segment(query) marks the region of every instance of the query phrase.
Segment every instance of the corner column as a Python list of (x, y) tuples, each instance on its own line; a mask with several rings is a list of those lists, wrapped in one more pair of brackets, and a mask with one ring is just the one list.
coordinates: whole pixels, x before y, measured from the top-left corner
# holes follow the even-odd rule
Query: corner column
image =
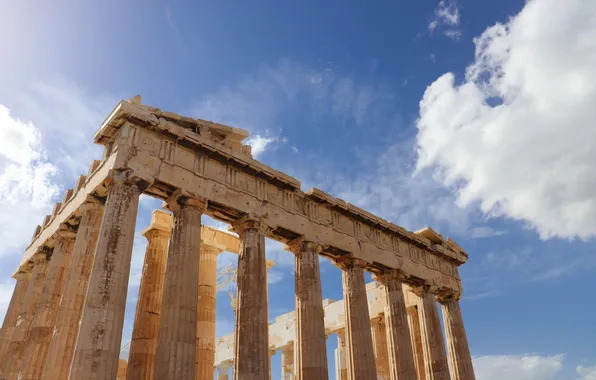
[(117, 374), (129, 276), (139, 198), (146, 184), (132, 176), (132, 172), (112, 170), (108, 182), (108, 194), (91, 272), (72, 363), (70, 371), (70, 379), (115, 379)]
[(10, 344), (5, 355), (1, 372), (3, 377), (10, 379), (16, 378), (21, 365), (26, 343), (30, 333), (31, 324), (34, 317), (34, 312), (42, 292), (46, 277), (48, 262), (48, 249), (34, 255), (32, 259), (33, 263), (33, 267), (30, 280), (22, 302), (12, 335)]
[(216, 304), (217, 282), (217, 257), (223, 250), (202, 243), (201, 248), (199, 263), (198, 309), (196, 339), (196, 367), (195, 380), (213, 380), (214, 376), (215, 349), (216, 329)]
[(165, 277), (168, 243), (172, 227), (172, 216), (168, 213), (161, 210), (155, 210), (152, 214), (151, 225), (141, 233), (148, 241), (145, 254), (143, 269), (139, 290), (138, 298), (126, 372), (126, 378), (132, 380), (150, 380), (154, 378), (155, 359), (160, 320)]
[(338, 347), (335, 351), (336, 378), (338, 380), (348, 380), (348, 372), (346, 360), (346, 348), (345, 333), (345, 329), (341, 329), (336, 331), (338, 342)]
[(326, 351), (326, 343), (324, 319), (324, 311), (322, 301), (322, 292), (320, 276), (319, 259), (320, 245), (312, 242), (298, 240), (289, 243), (286, 248), (295, 254), (295, 289), (296, 333), (296, 379), (300, 380), (313, 379), (319, 379), (323, 380), (328, 378), (328, 367)]
[(377, 378), (379, 380), (388, 380), (390, 379), (388, 351), (386, 329), (386, 325), (383, 317), (379, 317), (371, 321), (372, 337), (375, 356), (375, 362)]
[(448, 353), (449, 366), (451, 374), (451, 380), (475, 380), (475, 376), (469, 347), (459, 303), (459, 295), (454, 294), (444, 298), (439, 297), (439, 301), (442, 306), (443, 319), (445, 328)]
[(86, 294), (88, 289), (90, 273), (97, 244), (104, 209), (104, 205), (97, 200), (91, 199), (79, 207), (80, 217), (81, 217), (71, 259), (71, 263), (68, 269), (62, 297), (56, 318), (56, 322), (48, 351), (43, 378), (48, 379), (67, 379), (73, 356)]
[(33, 380), (40, 379), (42, 376), (50, 345), (65, 282), (65, 274), (69, 267), (76, 234), (70, 226), (62, 224), (58, 232), (54, 235), (55, 243), (51, 259), (48, 264), (46, 279), (35, 313), (32, 323), (31, 330), (23, 358), (23, 363), (18, 378), (24, 380), (29, 379)]
[(420, 322), (421, 337), (424, 357), (426, 378), (429, 380), (449, 380), (450, 378), (440, 319), (439, 319), (437, 303), (435, 295), (426, 287), (421, 287), (412, 289), (414, 293), (418, 296), (418, 310)]
[(267, 227), (260, 220), (252, 218), (243, 218), (233, 224), (233, 230), (240, 235), (240, 250), (238, 258), (237, 283), (237, 305), (235, 331), (234, 379), (241, 380), (260, 380), (267, 379), (269, 375), (268, 324), (267, 275), (265, 253), (265, 234)]
[(404, 295), (402, 286), (403, 274), (397, 271), (390, 271), (392, 272), (376, 277), (381, 285), (381, 291), (384, 297), (384, 314), (386, 326), (386, 339), (388, 347), (388, 358), (389, 370), (388, 375), (391, 380), (412, 379), (416, 378), (416, 370), (412, 348), (410, 330), (408, 324), (407, 314)]
[(2, 363), (11, 341), (13, 332), (19, 315), (19, 310), (22, 304), (27, 288), (31, 275), (29, 271), (25, 272), (18, 272), (13, 276), (17, 281), (8, 307), (2, 327), (0, 330), (0, 364)]
[(376, 375), (375, 360), (370, 323), (370, 319), (364, 275), (364, 269), (365, 263), (360, 260), (354, 259), (346, 259), (341, 261), (338, 265), (342, 270), (342, 278), (344, 298), (346, 336), (346, 345), (347, 353), (346, 355), (349, 380), (376, 380)]
[(281, 353), (282, 351), (281, 362), (281, 367), (282, 373), (281, 380), (293, 380), (296, 378), (294, 374), (294, 342), (291, 342), (290, 344), (282, 348)]
[(189, 380), (194, 379), (195, 373), (197, 321), (201, 224), (201, 217), (207, 206), (206, 202), (195, 199), (183, 194), (177, 193), (168, 200), (167, 205), (173, 212), (174, 218), (172, 235), (169, 244), (162, 305), (155, 368), (155, 378), (162, 380), (185, 379)]

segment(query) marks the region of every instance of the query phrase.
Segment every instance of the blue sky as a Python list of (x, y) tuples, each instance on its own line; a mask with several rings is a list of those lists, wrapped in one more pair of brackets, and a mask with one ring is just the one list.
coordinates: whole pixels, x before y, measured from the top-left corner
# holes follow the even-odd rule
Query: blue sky
[[(477, 1), (400, 1), (375, 3), (305, 1), (292, 5), (263, 1), (229, 3), (213, 2), (35, 2), (26, 0), (4, 6), (0, 18), (0, 203), (0, 240), (0, 309), (5, 310), (15, 281), (9, 278), (34, 229), (101, 150), (92, 144), (92, 134), (117, 101), (141, 94), (143, 102), (166, 110), (249, 129), (252, 148), (260, 161), (300, 179), (304, 190), (315, 186), (412, 230), (428, 225), (456, 240), (469, 254), (469, 262), (460, 269), (464, 284), (463, 313), (479, 379), (596, 379), (596, 330), (591, 328), (596, 314), (592, 292), (596, 262), (594, 238), (596, 231), (596, 127), (596, 3), (587, 0)], [(268, 256), (277, 261), (270, 278), (270, 319), (293, 309), (293, 257), (278, 244), (268, 241)], [(135, 241), (125, 333), (130, 335), (145, 239), (139, 236)], [(340, 271), (327, 262), (322, 263), (324, 298), (341, 299)], [(231, 333), (233, 316), (225, 291), (218, 294), (218, 334)], [(136, 230), (146, 228), (150, 212), (161, 204), (143, 197)], [(332, 366), (335, 338), (327, 340)], [(219, 265), (233, 261), (231, 254), (222, 254)], [(279, 355), (274, 356), (274, 374), (279, 373)]]

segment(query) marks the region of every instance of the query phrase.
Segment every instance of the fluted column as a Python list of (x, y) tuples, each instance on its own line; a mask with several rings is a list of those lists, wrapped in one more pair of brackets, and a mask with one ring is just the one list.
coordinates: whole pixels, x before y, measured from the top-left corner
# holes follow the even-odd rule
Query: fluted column
[(70, 264), (76, 233), (70, 226), (63, 224), (54, 236), (55, 242), (52, 257), (48, 264), (46, 279), (35, 313), (31, 326), (31, 330), (23, 358), (23, 363), (20, 370), (19, 380), (36, 380), (41, 378), (44, 369), (61, 299), (63, 292), (66, 274)]
[(235, 349), (234, 380), (262, 380), (267, 378), (269, 373), (268, 342), (268, 310), (265, 251), (265, 236), (266, 226), (260, 221), (256, 219), (244, 218), (233, 224), (234, 231), (240, 235), (240, 250), (238, 258), (237, 283), (237, 306), (235, 326)]
[(345, 259), (337, 265), (342, 269), (342, 278), (344, 298), (346, 336), (346, 342), (348, 377), (349, 380), (372, 380), (376, 379), (376, 374), (374, 352), (373, 348), (366, 288), (364, 276), (364, 263), (356, 259)]
[(471, 356), (460, 307), (458, 295), (451, 295), (444, 298), (439, 298), (442, 308), (443, 319), (445, 328), (448, 351), (448, 357), (451, 376), (451, 380), (475, 380), (475, 376)]
[(428, 289), (420, 287), (412, 290), (418, 297), (418, 308), (423, 351), (425, 364), (426, 380), (449, 380), (449, 371), (439, 316), (436, 298)]
[(389, 364), (387, 340), (386, 329), (386, 325), (383, 317), (379, 317), (371, 321), (372, 336), (375, 358), (375, 362), (377, 378), (379, 380), (390, 380), (389, 369)]
[(313, 379), (328, 379), (328, 369), (324, 320), (324, 311), (322, 303), (322, 293), (319, 264), (319, 254), (321, 246), (312, 242), (298, 240), (289, 243), (286, 248), (295, 254), (295, 282), (296, 344), (296, 379), (300, 380)]
[(414, 306), (407, 308), (408, 320), (408, 324), (410, 328), (411, 336), (411, 344), (415, 363), (416, 367), (417, 379), (422, 380), (426, 380), (426, 375), (424, 362), (424, 358), (420, 325), (420, 321), (417, 306)]
[(389, 378), (393, 380), (412, 379), (416, 378), (416, 370), (411, 342), (411, 336), (409, 327), (404, 295), (402, 286), (403, 274), (397, 271), (393, 271), (386, 274), (382, 275), (376, 277), (381, 285), (381, 292), (384, 298), (384, 313), (386, 328), (386, 339), (388, 347)]
[(294, 374), (294, 354), (295, 356), (294, 347), (294, 342), (291, 342), (290, 344), (282, 348), (281, 353), (282, 351), (281, 362), (281, 367), (282, 373), (281, 380), (293, 380), (296, 378)]
[(198, 304), (197, 327), (196, 350), (196, 367), (195, 380), (213, 380), (214, 376), (216, 319), (217, 268), (217, 257), (222, 250), (212, 246), (202, 244), (201, 249), (199, 269)]
[(228, 380), (229, 378), (229, 366), (218, 366), (217, 369), (217, 380)]
[(146, 185), (132, 177), (128, 171), (111, 171), (108, 185), (108, 194), (91, 272), (72, 363), (70, 371), (70, 379), (114, 379), (117, 374), (129, 276), (139, 198), (142, 190)]
[(143, 269), (140, 285), (134, 324), (130, 346), (126, 374), (127, 378), (131, 380), (150, 380), (154, 378), (155, 359), (162, 304), (162, 298), (165, 278), (168, 242), (172, 227), (172, 216), (167, 212), (160, 210), (155, 210), (152, 214), (151, 225), (141, 233), (148, 241), (145, 254)]
[(173, 212), (174, 218), (173, 229), (168, 252), (164, 289), (155, 368), (155, 378), (162, 380), (184, 379), (189, 380), (194, 379), (195, 373), (198, 295), (201, 223), (201, 215), (206, 209), (206, 203), (182, 194), (177, 194), (168, 200), (168, 206)]
[(22, 302), (12, 335), (11, 342), (5, 356), (2, 367), (2, 376), (7, 379), (16, 379), (22, 360), (26, 343), (30, 333), (31, 324), (34, 316), (34, 312), (42, 292), (46, 277), (48, 261), (47, 256), (47, 251), (36, 253), (32, 260), (34, 262), (30, 280)]
[(337, 380), (348, 380), (348, 373), (346, 355), (345, 329), (341, 329), (336, 331), (338, 342), (338, 347), (335, 351), (336, 377)]
[(119, 362), (117, 374), (117, 380), (123, 380), (127, 378), (128, 363), (127, 362), (125, 359), (119, 359)]
[(79, 209), (81, 217), (68, 271), (52, 337), (45, 366), (43, 378), (49, 380), (67, 378), (74, 353), (74, 347), (78, 333), (80, 320), (88, 287), (90, 274), (100, 229), (104, 208), (103, 204), (96, 200), (82, 204)]
[(0, 330), (0, 365), (2, 364), (5, 354), (9, 347), (18, 317), (20, 308), (26, 292), (29, 281), (32, 273), (29, 270), (25, 272), (22, 271), (17, 273), (13, 276), (17, 281), (8, 307), (2, 327)]

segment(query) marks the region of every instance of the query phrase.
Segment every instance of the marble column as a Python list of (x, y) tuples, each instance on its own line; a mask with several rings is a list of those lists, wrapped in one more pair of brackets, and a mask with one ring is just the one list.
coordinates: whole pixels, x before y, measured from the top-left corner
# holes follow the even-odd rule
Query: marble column
[(336, 331), (338, 342), (338, 347), (335, 351), (336, 377), (337, 380), (348, 380), (348, 372), (346, 360), (346, 348), (345, 333), (345, 329), (341, 329)]
[(33, 319), (35, 310), (42, 292), (46, 277), (48, 262), (48, 250), (35, 254), (32, 260), (34, 262), (30, 280), (22, 302), (12, 335), (10, 344), (5, 355), (1, 371), (3, 378), (12, 379), (16, 379), (21, 365), (26, 343), (30, 333), (31, 324)]
[(70, 226), (63, 224), (54, 236), (55, 244), (51, 259), (48, 264), (46, 279), (35, 313), (31, 326), (31, 330), (23, 358), (23, 364), (18, 377), (21, 380), (36, 380), (42, 377), (45, 364), (47, 358), (59, 307), (63, 293), (66, 274), (70, 265), (76, 233)]
[(240, 251), (238, 257), (237, 284), (237, 305), (234, 338), (235, 361), (234, 366), (234, 380), (262, 380), (268, 377), (269, 370), (268, 345), (268, 311), (265, 248), (265, 238), (266, 226), (258, 219), (244, 218), (234, 223), (233, 228), (240, 236)]
[(229, 378), (229, 366), (218, 366), (217, 369), (217, 380), (228, 380)]
[(386, 337), (388, 348), (389, 377), (391, 380), (412, 379), (416, 378), (416, 370), (411, 342), (410, 328), (409, 327), (404, 294), (402, 286), (403, 275), (398, 270), (376, 277), (381, 284), (381, 292), (384, 298), (384, 313), (386, 328)]
[(426, 375), (424, 362), (424, 358), (420, 325), (420, 321), (417, 306), (407, 308), (408, 320), (408, 324), (410, 328), (411, 336), (411, 344), (415, 363), (416, 367), (417, 379), (422, 380), (426, 380)]
[(29, 281), (32, 273), (27, 269), (27, 272), (20, 271), (13, 276), (17, 281), (8, 307), (2, 327), (0, 330), (0, 364), (2, 363), (11, 341), (13, 332), (19, 315), (19, 310), (26, 292)]
[(389, 364), (387, 340), (386, 325), (383, 317), (379, 317), (371, 321), (371, 327), (375, 359), (376, 372), (378, 380), (390, 380), (389, 369)]
[(295, 298), (296, 330), (296, 379), (300, 380), (313, 379), (328, 379), (328, 367), (326, 351), (326, 343), (324, 319), (324, 311), (322, 301), (322, 293), (319, 264), (319, 253), (321, 249), (320, 245), (312, 242), (298, 240), (288, 244), (286, 248), (295, 254)]
[(162, 380), (184, 379), (191, 380), (195, 378), (197, 320), (201, 223), (201, 215), (206, 211), (207, 203), (182, 194), (177, 194), (168, 200), (167, 204), (169, 209), (173, 211), (174, 218), (172, 235), (169, 244), (160, 324), (155, 367), (155, 378)]
[(372, 380), (376, 379), (375, 361), (371, 330), (366, 288), (364, 276), (364, 262), (356, 259), (344, 259), (339, 265), (342, 270), (342, 278), (344, 297), (346, 341), (346, 353), (348, 373), (348, 380)]
[(217, 267), (217, 257), (222, 250), (212, 246), (202, 244), (199, 262), (198, 312), (197, 319), (196, 346), (196, 365), (195, 380), (213, 380), (214, 376), (216, 320)]
[(127, 378), (131, 380), (150, 380), (154, 378), (155, 359), (160, 320), (167, 259), (168, 241), (171, 235), (172, 217), (169, 213), (161, 210), (155, 210), (152, 214), (151, 225), (141, 233), (148, 241), (145, 254), (144, 262), (137, 303), (126, 373)]
[(70, 370), (70, 379), (115, 379), (117, 374), (129, 276), (139, 198), (146, 184), (133, 178), (128, 171), (112, 171), (108, 180), (108, 194), (91, 272), (72, 363)]
[(456, 294), (445, 298), (439, 298), (442, 308), (443, 319), (445, 328), (448, 351), (448, 357), (451, 376), (451, 380), (475, 380), (475, 376), (470, 351), (464, 326), (463, 319), (459, 303), (459, 298)]
[(117, 380), (125, 380), (127, 377), (128, 364), (126, 360), (124, 359), (119, 359), (118, 369), (117, 374)]
[(74, 348), (79, 329), (79, 324), (83, 308), (88, 285), (104, 209), (103, 204), (95, 200), (82, 204), (79, 209), (81, 217), (68, 271), (59, 308), (45, 366), (43, 379), (67, 379), (74, 352)]
[(420, 287), (412, 290), (418, 297), (418, 310), (420, 322), (420, 326), (425, 367), (426, 377), (427, 380), (449, 380), (450, 377), (442, 331), (441, 323), (439, 318), (436, 297), (432, 292), (425, 288)]
[(291, 342), (290, 344), (282, 348), (281, 353), (282, 351), (281, 362), (281, 369), (282, 371), (281, 380), (293, 380), (296, 378), (294, 374), (294, 354), (295, 356), (294, 347), (294, 342)]
[(275, 350), (271, 350), (269, 351), (268, 364), (268, 379), (271, 380), (272, 380), (272, 370), (271, 368), (272, 356), (274, 356), (276, 352)]

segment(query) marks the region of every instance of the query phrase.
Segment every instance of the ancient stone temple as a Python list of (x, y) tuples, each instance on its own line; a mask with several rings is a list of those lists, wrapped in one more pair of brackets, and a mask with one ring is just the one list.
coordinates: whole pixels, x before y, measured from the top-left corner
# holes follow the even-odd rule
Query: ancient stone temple
[[(427, 228), (413, 233), (318, 189), (302, 192), (300, 182), (255, 160), (242, 141), (249, 136), (246, 131), (206, 121), (185, 117), (141, 104), (140, 96), (119, 103), (95, 133), (95, 143), (105, 146), (102, 159), (94, 162), (36, 229), (15, 273), (15, 288), (0, 334), (0, 379), (210, 379), (228, 379), (230, 370), (237, 380), (264, 380), (280, 376), (270, 372), (271, 353), (282, 351), (282, 379), (320, 380), (330, 377), (325, 341), (330, 334), (337, 334), (336, 367), (338, 380), (397, 379), (469, 380), (475, 378), (459, 303), (462, 290), (458, 269), (468, 256), (456, 243)], [(164, 201), (164, 210), (155, 211), (143, 236), (148, 240), (128, 360), (119, 358), (138, 204), (141, 193)], [(295, 258), (295, 311), (269, 325), (265, 237), (281, 241)], [(215, 307), (217, 255), (224, 250), (238, 254), (236, 319), (233, 337), (215, 338)], [(319, 256), (329, 258), (341, 271), (344, 298), (340, 301), (322, 300)], [(236, 236), (201, 226), (203, 213), (228, 224)], [(366, 285), (364, 271), (372, 273), (376, 282)]]

